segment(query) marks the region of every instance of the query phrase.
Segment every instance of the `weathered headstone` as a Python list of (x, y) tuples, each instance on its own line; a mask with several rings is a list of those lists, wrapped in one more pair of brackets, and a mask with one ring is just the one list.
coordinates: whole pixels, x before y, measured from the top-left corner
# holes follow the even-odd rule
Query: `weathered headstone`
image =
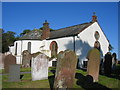
[(0, 69), (4, 69), (4, 61), (5, 55), (1, 53), (0, 54)]
[(48, 61), (49, 61), (47, 56), (44, 54), (40, 54), (37, 56), (32, 58), (32, 63), (31, 63), (32, 65), (31, 69), (32, 79), (33, 81), (38, 80), (48, 79)]
[(58, 55), (57, 66), (55, 78), (54, 83), (54, 88), (73, 88), (74, 79), (75, 77), (75, 73), (77, 62), (77, 58), (76, 54), (72, 51), (68, 50), (64, 51), (65, 52), (61, 51)]
[(117, 57), (116, 53), (113, 53), (112, 56), (112, 70), (114, 71), (116, 68), (117, 60), (116, 56)]
[(5, 57), (4, 62), (4, 66), (5, 72), (7, 72), (8, 74), (9, 70), (9, 66), (12, 64), (16, 64), (16, 57), (11, 54), (10, 54), (6, 56)]
[(9, 74), (8, 81), (11, 82), (16, 82), (20, 81), (20, 65), (16, 64), (11, 64), (9, 67)]
[(88, 57), (87, 55), (88, 60), (87, 69), (87, 75), (89, 75), (93, 77), (93, 81), (95, 82), (98, 81), (99, 74), (100, 60), (100, 51), (96, 48), (91, 49), (88, 53)]
[(32, 58), (31, 54), (27, 51), (29, 50), (24, 50), (22, 54), (23, 55), (22, 62), (22, 66), (25, 67), (30, 67), (30, 61)]
[(104, 66), (104, 73), (107, 77), (108, 76), (111, 74), (112, 64), (112, 56), (110, 52), (109, 52), (105, 55)]

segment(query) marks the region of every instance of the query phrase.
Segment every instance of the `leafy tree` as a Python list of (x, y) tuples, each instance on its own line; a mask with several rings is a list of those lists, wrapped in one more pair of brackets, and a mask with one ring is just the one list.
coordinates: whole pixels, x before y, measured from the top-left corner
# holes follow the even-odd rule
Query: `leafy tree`
[(9, 47), (8, 46), (13, 43), (14, 43), (14, 42), (16, 39), (15, 35), (16, 33), (11, 31), (7, 31), (6, 34), (3, 29), (2, 34), (2, 51), (3, 53), (8, 51), (9, 49)]
[(30, 32), (32, 30), (26, 29), (21, 33), (20, 34), (21, 37)]

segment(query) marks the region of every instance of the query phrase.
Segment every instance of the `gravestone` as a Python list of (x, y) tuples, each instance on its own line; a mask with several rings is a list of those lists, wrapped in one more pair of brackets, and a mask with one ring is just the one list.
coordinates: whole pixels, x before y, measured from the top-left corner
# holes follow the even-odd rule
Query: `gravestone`
[(22, 67), (30, 67), (30, 62), (32, 58), (31, 54), (27, 51), (29, 50), (24, 50), (22, 54), (23, 58), (22, 59)]
[(37, 55), (37, 56), (32, 58), (32, 62), (31, 65), (32, 63), (31, 71), (32, 79), (33, 81), (38, 80), (48, 79), (48, 61), (49, 61), (47, 56), (44, 54), (41, 54)]
[(112, 57), (110, 52), (109, 51), (106, 55), (105, 53), (105, 57), (104, 60), (105, 58), (104, 63), (104, 73), (107, 77), (108, 76), (111, 74), (112, 64)]
[(11, 82), (16, 82), (20, 81), (20, 65), (16, 64), (11, 64), (9, 67), (9, 72), (8, 81)]
[(58, 55), (57, 65), (55, 78), (54, 83), (54, 88), (73, 88), (74, 79), (75, 77), (75, 73), (77, 62), (77, 58), (76, 54), (72, 51), (68, 50), (64, 51), (65, 52), (61, 51)]
[(4, 64), (4, 69), (7, 74), (9, 71), (9, 66), (12, 64), (16, 64), (16, 57), (11, 54), (10, 54), (6, 56), (5, 55)]
[(0, 69), (4, 69), (4, 61), (5, 55), (1, 53), (0, 54)]
[(100, 59), (100, 51), (96, 48), (91, 49), (88, 53), (88, 57), (87, 55), (88, 60), (87, 69), (87, 75), (89, 75), (93, 77), (93, 81), (95, 82), (98, 81), (99, 73)]

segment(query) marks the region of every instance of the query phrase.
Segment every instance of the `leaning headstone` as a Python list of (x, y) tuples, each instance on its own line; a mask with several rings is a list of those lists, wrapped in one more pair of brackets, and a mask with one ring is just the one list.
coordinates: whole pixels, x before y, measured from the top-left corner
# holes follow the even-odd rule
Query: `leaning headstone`
[(100, 51), (96, 48), (91, 49), (88, 53), (88, 57), (87, 55), (88, 60), (87, 69), (87, 75), (89, 75), (93, 77), (93, 81), (95, 82), (98, 81), (99, 73), (100, 59)]
[(31, 69), (32, 81), (39, 80), (48, 79), (48, 61), (49, 61), (47, 56), (44, 54), (40, 54), (37, 56), (32, 58), (32, 62), (31, 65), (32, 63)]
[(16, 64), (13, 64), (9, 66), (9, 72), (8, 81), (11, 82), (16, 82), (20, 81), (20, 65)]
[(23, 58), (22, 59), (22, 67), (30, 67), (30, 61), (32, 58), (31, 54), (27, 51), (29, 50), (24, 50), (22, 54)]
[(6, 56), (5, 55), (4, 64), (4, 69), (7, 74), (9, 71), (9, 66), (12, 64), (16, 64), (16, 57), (11, 54), (10, 54)]
[(57, 65), (55, 78), (54, 83), (54, 88), (73, 88), (74, 79), (75, 77), (75, 73), (77, 62), (77, 58), (76, 54), (72, 51), (68, 50), (64, 51), (65, 52), (61, 51), (58, 55)]

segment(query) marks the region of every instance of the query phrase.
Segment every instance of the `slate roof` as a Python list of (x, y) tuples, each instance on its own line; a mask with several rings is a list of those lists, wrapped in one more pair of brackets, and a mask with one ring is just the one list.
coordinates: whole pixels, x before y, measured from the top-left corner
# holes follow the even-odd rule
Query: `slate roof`
[(50, 37), (47, 39), (52, 39), (64, 37), (67, 37), (76, 35), (83, 31), (83, 30), (92, 24), (91, 22), (89, 23), (85, 23), (81, 24), (68, 27), (56, 30), (57, 31), (53, 31), (50, 33)]
[(38, 29), (34, 29), (36, 30), (33, 30), (26, 34), (22, 37), (19, 39), (28, 40), (36, 40), (41, 39), (42, 31), (43, 30)]
[[(63, 28), (53, 31), (50, 32), (50, 37), (47, 39), (52, 39), (66, 37), (73, 36), (78, 34), (84, 30), (86, 28), (92, 24), (92, 22), (88, 23), (85, 23), (72, 26), (71, 26), (64, 28)], [(41, 40), (42, 30), (39, 29), (33, 30), (27, 34), (20, 38), (21, 39), (27, 40), (25, 39), (29, 40), (27, 39), (32, 40), (33, 40), (37, 39), (38, 41), (38, 39)]]

